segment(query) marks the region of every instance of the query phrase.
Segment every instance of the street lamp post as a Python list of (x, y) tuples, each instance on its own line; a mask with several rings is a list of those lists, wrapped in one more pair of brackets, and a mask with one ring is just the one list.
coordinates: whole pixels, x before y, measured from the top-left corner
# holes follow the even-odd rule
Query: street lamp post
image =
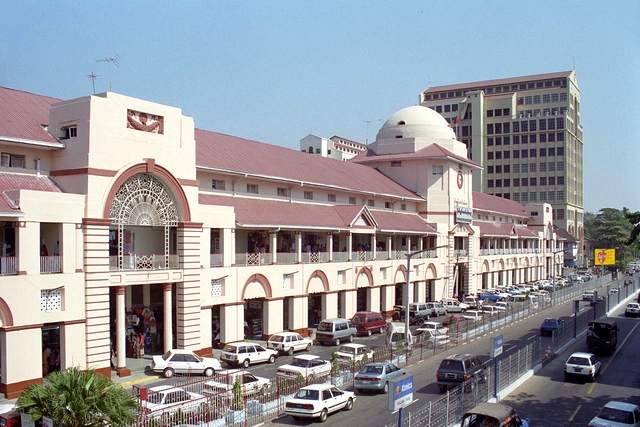
[(411, 258), (428, 251), (436, 250), (442, 248), (450, 248), (450, 245), (435, 246), (437, 247), (425, 249), (413, 252), (407, 254), (407, 280), (405, 286), (403, 298), (405, 309), (405, 326), (404, 341), (406, 346), (410, 345), (409, 344), (408, 336), (409, 334), (409, 297), (410, 275), (411, 270), (410, 267)]
[(552, 276), (553, 284), (554, 296), (556, 300), (556, 304), (557, 303), (557, 299), (556, 292), (557, 291), (556, 286), (556, 279), (555, 266), (555, 262), (556, 254), (563, 252), (565, 252), (562, 250), (558, 250), (551, 253), (553, 254), (552, 263)]

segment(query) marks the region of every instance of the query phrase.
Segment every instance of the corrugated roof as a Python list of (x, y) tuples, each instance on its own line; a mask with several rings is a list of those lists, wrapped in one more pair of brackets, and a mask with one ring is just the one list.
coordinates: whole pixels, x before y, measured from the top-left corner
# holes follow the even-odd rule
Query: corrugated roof
[(419, 159), (447, 159), (456, 161), (473, 167), (480, 168), (478, 164), (472, 160), (464, 157), (459, 156), (437, 144), (435, 143), (415, 152), (393, 154), (379, 155), (370, 148), (354, 157), (348, 162), (355, 163), (360, 163), (364, 164), (372, 162), (389, 161), (416, 160)]
[(473, 202), (474, 210), (480, 210), (489, 212), (493, 212), (529, 218), (525, 211), (524, 206), (517, 202), (500, 197), (474, 191), (473, 194)]
[(474, 222), (474, 225), (479, 227), (481, 237), (517, 237), (515, 232), (513, 223), (495, 222)]
[(49, 109), (50, 105), (61, 100), (12, 89), (0, 87), (0, 139), (4, 137), (51, 143), (57, 142), (49, 132), (42, 128), (43, 125), (48, 125), (49, 121)]
[(423, 93), (437, 92), (453, 90), (469, 90), (491, 86), (508, 85), (536, 80), (556, 79), (561, 78), (566, 78), (571, 75), (572, 71), (564, 71), (562, 72), (558, 72), (543, 74), (525, 76), (509, 78), (489, 80), (457, 84), (430, 87), (423, 91)]
[[(285, 228), (307, 228), (333, 230), (345, 230), (352, 229), (351, 225), (362, 210), (362, 206), (352, 205), (321, 205), (228, 196), (200, 193), (199, 198), (199, 204), (233, 207), (237, 224), (244, 227)], [(380, 231), (399, 231), (409, 233), (436, 234), (435, 230), (431, 227), (417, 214), (400, 213), (377, 211), (369, 211)]]
[(413, 200), (423, 200), (422, 198), (374, 169), (369, 167), (308, 154), (295, 150), (200, 129), (195, 129), (196, 147), (196, 163), (198, 167), (251, 175), (328, 187), (350, 191), (372, 193), (407, 198)]
[(0, 215), (9, 216), (24, 216), (24, 214), (6, 194), (7, 191), (26, 190), (52, 192), (56, 192), (60, 193), (61, 191), (49, 177), (23, 174), (0, 172)]
[(515, 228), (516, 234), (520, 237), (526, 237), (537, 238), (538, 234), (532, 229), (527, 226), (523, 225), (517, 225), (516, 223)]

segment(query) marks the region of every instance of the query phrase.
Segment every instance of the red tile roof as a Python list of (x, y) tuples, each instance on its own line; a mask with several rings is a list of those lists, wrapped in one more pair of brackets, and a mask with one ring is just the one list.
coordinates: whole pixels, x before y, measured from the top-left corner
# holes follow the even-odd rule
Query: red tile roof
[(517, 202), (500, 197), (473, 191), (473, 209), (483, 211), (499, 213), (529, 218), (525, 211), (524, 206)]
[[(277, 227), (286, 228), (307, 228), (329, 230), (348, 230), (354, 228), (350, 226), (363, 210), (363, 206), (351, 205), (321, 205), (229, 196), (200, 193), (199, 198), (199, 204), (210, 205), (229, 206), (234, 208), (236, 221), (239, 226), (254, 228), (258, 227), (265, 228)], [(408, 233), (435, 234), (435, 230), (431, 227), (417, 214), (397, 213), (377, 211), (369, 211), (381, 231), (396, 231)]]
[(343, 189), (347, 191), (363, 192), (407, 198), (411, 200), (424, 200), (420, 197), (371, 167), (326, 158), (294, 150), (209, 131), (195, 129), (196, 147), (196, 163), (198, 167), (251, 175), (263, 178), (269, 178), (330, 188)]
[(51, 179), (45, 176), (37, 176), (33, 175), (12, 173), (0, 172), (0, 215), (13, 216), (24, 216), (24, 214), (7, 195), (7, 191), (26, 190), (56, 192), (60, 193), (60, 190)]
[(480, 230), (480, 237), (517, 237), (517, 234), (515, 232), (513, 223), (497, 222), (475, 222), (474, 225), (478, 226)]
[(534, 230), (527, 226), (523, 225), (517, 225), (516, 223), (515, 228), (516, 234), (520, 237), (528, 237), (535, 238), (539, 237), (535, 230)]
[(359, 154), (349, 161), (353, 163), (360, 163), (364, 164), (372, 162), (387, 161), (395, 161), (421, 159), (448, 159), (476, 167), (480, 167), (477, 163), (470, 159), (459, 156), (444, 148), (438, 144), (434, 143), (416, 152), (395, 154), (379, 155), (369, 148), (364, 152)]
[(0, 138), (5, 137), (35, 141), (53, 143), (57, 142), (49, 132), (43, 129), (42, 125), (48, 125), (49, 121), (49, 109), (50, 105), (61, 101), (57, 99), (2, 87), (0, 87)]

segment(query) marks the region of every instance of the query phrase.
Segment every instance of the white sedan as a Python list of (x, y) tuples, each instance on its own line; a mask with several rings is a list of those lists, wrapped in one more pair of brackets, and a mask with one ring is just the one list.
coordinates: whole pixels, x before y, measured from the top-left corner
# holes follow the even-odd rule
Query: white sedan
[(141, 405), (147, 416), (151, 418), (159, 418), (165, 415), (172, 414), (178, 411), (187, 412), (198, 411), (200, 407), (204, 410), (207, 403), (207, 399), (204, 395), (187, 391), (182, 388), (166, 385), (149, 388), (146, 400), (141, 400)]
[(303, 350), (310, 351), (311, 347), (313, 344), (313, 340), (309, 338), (303, 337), (298, 333), (292, 332), (281, 332), (275, 334), (270, 337), (267, 343), (267, 348), (275, 350), (282, 353), (286, 353), (290, 356), (292, 356), (294, 352)]
[(341, 390), (334, 386), (325, 384), (316, 384), (301, 388), (292, 399), (287, 402), (285, 406), (285, 413), (292, 416), (294, 419), (305, 418), (319, 418), (320, 422), (326, 421), (328, 414), (344, 409), (348, 411), (352, 409), (356, 397), (354, 392), (346, 391)]
[(283, 365), (278, 368), (276, 373), (277, 377), (294, 378), (301, 376), (304, 378), (312, 379), (316, 377), (323, 377), (329, 375), (331, 371), (331, 363), (323, 359), (316, 355), (309, 355), (305, 354), (294, 357), (292, 361), (288, 364)]
[(210, 377), (217, 371), (221, 369), (221, 364), (217, 359), (208, 357), (201, 357), (189, 350), (177, 349), (173, 349), (166, 352), (161, 356), (153, 356), (152, 365), (154, 372), (162, 373), (167, 378), (173, 377), (175, 373), (194, 375), (192, 374), (204, 375)]
[(373, 361), (374, 352), (365, 345), (361, 344), (356, 344), (351, 343), (340, 346), (337, 351), (338, 356), (341, 362), (348, 362), (350, 363), (356, 361), (358, 362), (362, 360), (367, 357), (369, 361)]

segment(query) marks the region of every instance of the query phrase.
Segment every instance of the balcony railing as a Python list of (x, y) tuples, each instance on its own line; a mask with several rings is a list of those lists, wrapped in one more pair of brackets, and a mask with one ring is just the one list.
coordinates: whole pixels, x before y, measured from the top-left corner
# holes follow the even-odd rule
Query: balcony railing
[(109, 256), (110, 271), (127, 270), (154, 270), (175, 269), (179, 268), (179, 259), (178, 255), (150, 254), (131, 254), (131, 255), (122, 255), (122, 267), (120, 268), (118, 260), (118, 256)]
[(40, 256), (40, 273), (48, 273), (46, 274), (55, 273), (62, 273), (62, 265), (61, 258), (58, 254), (53, 256)]
[(13, 256), (6, 256), (4, 257), (0, 257), (0, 275), (17, 275), (17, 257)]
[(455, 249), (454, 252), (454, 256), (467, 256), (467, 250), (465, 249)]
[(223, 264), (223, 255), (221, 254), (210, 254), (210, 266), (213, 267), (221, 267)]

